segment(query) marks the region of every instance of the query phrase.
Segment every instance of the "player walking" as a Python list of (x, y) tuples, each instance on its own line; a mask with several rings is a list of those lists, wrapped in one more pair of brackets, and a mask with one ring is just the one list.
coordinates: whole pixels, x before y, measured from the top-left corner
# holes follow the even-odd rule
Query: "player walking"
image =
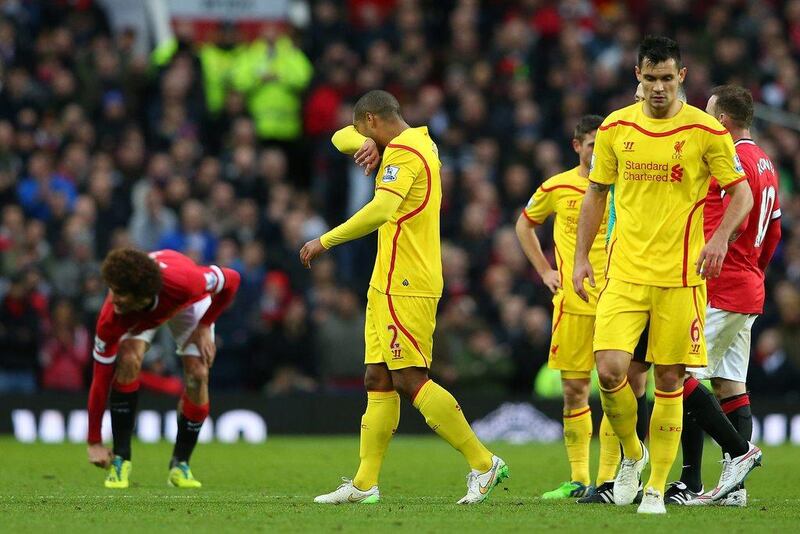
[[(685, 387), (697, 385), (697, 379), (710, 379), (715, 393), (725, 414), (740, 435), (738, 451), (723, 443), (723, 471), (718, 487), (702, 496), (701, 468), (703, 444), (703, 431), (694, 419), (685, 419), (682, 438), (683, 468), (680, 481), (671, 483), (666, 495), (668, 504), (719, 504), (745, 507), (747, 499), (746, 489), (740, 484), (727, 494), (732, 458), (741, 454), (741, 443), (750, 441), (752, 432), (752, 418), (746, 382), (750, 351), (751, 328), (758, 315), (762, 313), (765, 298), (764, 272), (779, 242), (781, 233), (778, 182), (774, 167), (768, 156), (753, 141), (749, 130), (753, 116), (753, 101), (750, 92), (742, 87), (727, 85), (714, 88), (705, 110), (719, 120), (732, 136), (737, 154), (743, 166), (755, 205), (744, 223), (737, 231), (725, 257), (719, 277), (707, 280), (709, 301), (707, 309), (705, 330), (708, 349), (708, 367), (687, 369), (694, 376), (687, 381)], [(704, 232), (708, 239), (719, 225), (729, 200), (713, 178), (704, 207)]]
[[(538, 188), (517, 220), (516, 232), (523, 250), (545, 284), (553, 294), (553, 321), (548, 367), (560, 370), (564, 402), (563, 418), (564, 439), (571, 470), (570, 480), (541, 496), (546, 499), (582, 497), (592, 490), (589, 465), (589, 449), (593, 430), (589, 403), (590, 373), (595, 364), (592, 344), (598, 288), (588, 290), (589, 302), (584, 302), (572, 291), (564, 291), (562, 281), (571, 279), (577, 229), (577, 217), (588, 182), (589, 168), (596, 131), (604, 119), (599, 115), (588, 115), (581, 118), (575, 128), (572, 145), (579, 158), (579, 166), (548, 179)], [(614, 478), (620, 457), (619, 443), (605, 415), (600, 426), (600, 461), (597, 479), (597, 485)], [(557, 268), (553, 269), (543, 253), (535, 231), (552, 214), (556, 215), (553, 229)], [(605, 218), (590, 250), (589, 258), (595, 271), (604, 272), (607, 256), (604, 243), (606, 222)]]
[[(208, 374), (215, 357), (214, 322), (235, 297), (240, 281), (238, 272), (226, 268), (198, 266), (189, 258), (175, 251), (163, 250), (149, 254), (133, 249), (118, 249), (109, 253), (102, 265), (102, 276), (110, 291), (98, 316), (94, 350), (94, 372), (88, 400), (89, 429), (88, 434), (88, 456), (91, 463), (109, 470), (104, 485), (109, 488), (128, 488), (131, 469), (131, 440), (135, 419), (139, 385), (138, 377), (143, 358), (158, 328), (165, 323), (177, 345), (177, 354), (183, 358), (185, 390), (178, 404), (178, 429), (167, 483), (180, 488), (197, 488), (202, 484), (194, 478), (189, 467), (189, 459), (196, 444), (201, 427), (209, 411)], [(110, 405), (114, 453), (102, 445), (101, 422), (107, 401)]]
[[(624, 457), (614, 484), (614, 501), (620, 505), (634, 502), (641, 474), (651, 455), (636, 435), (637, 402), (626, 378), (632, 353), (646, 322), (650, 321), (647, 360), (654, 363), (656, 384), (655, 403), (650, 424), (652, 470), (638, 512), (643, 513), (665, 513), (663, 497), (666, 478), (676, 455), (681, 432), (683, 383), (686, 366), (705, 366), (706, 355), (703, 331), (706, 298), (703, 277), (717, 277), (727, 248), (728, 239), (753, 206), (731, 139), (716, 119), (676, 98), (686, 73), (677, 43), (665, 37), (648, 37), (641, 43), (635, 72), (643, 87), (645, 101), (613, 112), (598, 130), (587, 192), (580, 212), (573, 285), (580, 296), (588, 301), (583, 279), (595, 286), (593, 270), (588, 255), (605, 211), (609, 184), (614, 184), (617, 221), (609, 251), (607, 279), (598, 301), (593, 347), (599, 374), (602, 406), (623, 446)], [(718, 229), (705, 246), (698, 208), (703, 205), (711, 173), (732, 198)]]
[(367, 407), (361, 421), (360, 466), (353, 480), (346, 479), (335, 491), (315, 498), (316, 503), (375, 503), (379, 501), (378, 478), (384, 455), (399, 420), (401, 393), (421, 412), (432, 429), (463, 454), (471, 469), (467, 477), (467, 494), (457, 503), (472, 504), (484, 501), (497, 484), (509, 475), (504, 461), (493, 454), (476, 438), (453, 395), (428, 378), (437, 305), (442, 291), (441, 255), (439, 225), (441, 197), (440, 165), (437, 148), (425, 127), (410, 128), (401, 116), (397, 100), (388, 92), (376, 90), (363, 95), (354, 106), (354, 125), (336, 133), (333, 141), (340, 151), (356, 155), (356, 162), (370, 170), (377, 159), (377, 147), (384, 149), (381, 169), (377, 176), (374, 198), (343, 224), (303, 246), (300, 252), (301, 262), (309, 268), (312, 260), (332, 247), (378, 230), (378, 252), (368, 292), (365, 330)]

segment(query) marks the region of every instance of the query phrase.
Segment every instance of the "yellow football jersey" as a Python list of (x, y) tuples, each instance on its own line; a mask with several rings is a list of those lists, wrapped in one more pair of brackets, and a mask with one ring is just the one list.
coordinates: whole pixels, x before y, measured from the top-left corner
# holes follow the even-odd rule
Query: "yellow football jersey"
[(637, 284), (664, 287), (684, 287), (702, 284), (703, 280), (696, 273), (695, 263), (705, 243), (703, 232), (703, 205), (707, 193), (710, 176), (714, 175), (724, 189), (745, 178), (735, 151), (731, 136), (715, 118), (686, 103), (675, 116), (669, 119), (653, 119), (645, 115), (641, 102), (616, 111), (607, 117), (597, 132), (589, 179), (594, 182), (615, 185), (616, 222), (613, 239), (609, 245), (609, 277)]
[(576, 243), (578, 218), (585, 190), (589, 183), (587, 178), (580, 176), (578, 172), (579, 166), (554, 176), (544, 182), (534, 193), (524, 211), (525, 216), (536, 224), (542, 224), (549, 215), (556, 214), (553, 229), (557, 267), (561, 278), (562, 289), (553, 297), (553, 302), (558, 310), (563, 304), (563, 312), (584, 315), (594, 315), (598, 296), (603, 284), (600, 282), (603, 278), (606, 267), (605, 237), (608, 214), (607, 208), (600, 228), (590, 251), (589, 258), (594, 271), (596, 287), (592, 288), (586, 283), (587, 292), (590, 298), (588, 303), (582, 300), (572, 289), (572, 278)]
[(438, 150), (425, 127), (407, 129), (391, 141), (384, 151), (382, 162), (376, 177), (376, 190), (385, 190), (404, 198), (398, 210), (378, 231), (378, 251), (370, 285), (379, 291), (390, 295), (440, 297), (443, 288), (441, 257), (440, 228), (441, 184)]

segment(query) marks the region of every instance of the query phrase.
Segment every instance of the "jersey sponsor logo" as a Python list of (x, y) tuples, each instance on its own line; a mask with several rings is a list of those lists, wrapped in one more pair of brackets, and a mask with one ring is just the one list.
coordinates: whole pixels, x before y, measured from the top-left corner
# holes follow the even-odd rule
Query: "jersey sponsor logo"
[(742, 165), (740, 159), (737, 154), (733, 154), (733, 162), (735, 171), (740, 174), (744, 174), (744, 170)]
[(625, 167), (623, 171), (622, 178), (627, 181), (662, 182), (669, 182), (669, 177), (670, 169), (668, 165), (664, 163), (654, 162), (638, 162), (629, 160), (625, 162)]
[(387, 183), (396, 181), (399, 171), (399, 167), (391, 165), (386, 166), (384, 174), (382, 178), (382, 182)]
[(685, 140), (680, 140), (682, 141), (677, 141), (674, 145), (674, 153), (672, 157), (674, 159), (682, 159), (682, 151), (685, 144)]
[(634, 152), (634, 146), (635, 142), (633, 141), (627, 141), (623, 143), (623, 152)]
[(578, 200), (573, 199), (567, 201), (567, 209), (576, 209), (577, 201)]
[(676, 182), (680, 183), (682, 181), (683, 173), (683, 169), (680, 164), (676, 164), (671, 168), (670, 181), (672, 182)]

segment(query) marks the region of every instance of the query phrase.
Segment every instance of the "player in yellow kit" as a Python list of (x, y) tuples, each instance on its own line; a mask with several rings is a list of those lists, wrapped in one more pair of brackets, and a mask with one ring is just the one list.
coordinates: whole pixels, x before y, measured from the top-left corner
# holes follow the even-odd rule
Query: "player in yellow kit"
[(309, 268), (312, 260), (332, 247), (378, 230), (378, 252), (369, 288), (365, 328), (366, 354), (365, 386), (368, 393), (368, 404), (361, 423), (360, 466), (353, 480), (348, 479), (333, 492), (316, 497), (314, 502), (330, 504), (379, 502), (378, 478), (384, 455), (399, 420), (400, 394), (410, 400), (433, 430), (464, 455), (471, 469), (467, 479), (467, 493), (458, 504), (474, 504), (484, 501), (496, 485), (508, 476), (508, 469), (503, 460), (492, 454), (476, 437), (452, 395), (428, 377), (438, 301), (442, 292), (441, 251), (439, 225), (441, 198), (440, 164), (437, 149), (426, 127), (412, 128), (401, 118), (398, 101), (386, 91), (374, 90), (361, 97), (354, 106), (354, 125), (336, 133), (332, 141), (341, 152), (358, 155), (356, 160), (370, 170), (380, 146), (384, 153), (376, 178), (374, 199), (347, 221), (319, 238), (305, 244), (300, 252), (300, 260)]
[[(701, 367), (707, 365), (703, 331), (706, 299), (704, 277), (718, 276), (730, 236), (752, 207), (752, 198), (729, 135), (717, 120), (678, 99), (678, 88), (686, 76), (677, 43), (665, 37), (648, 37), (640, 44), (636, 74), (643, 87), (645, 101), (613, 112), (598, 130), (589, 178), (590, 182), (580, 213), (573, 284), (579, 295), (588, 301), (584, 280), (595, 286), (589, 253), (604, 214), (609, 186), (614, 183), (617, 222), (609, 249), (609, 266), (598, 302), (593, 346), (601, 387), (602, 406), (622, 445), (624, 456), (614, 484), (614, 500), (619, 505), (632, 503), (636, 495), (640, 476), (650, 455), (635, 433), (637, 404), (626, 376), (632, 353), (648, 318), (650, 322), (647, 359), (654, 364), (656, 389), (650, 427), (651, 471), (638, 512), (643, 513), (665, 513), (663, 497), (665, 481), (677, 453), (682, 423), (682, 386), (686, 366)], [(716, 232), (706, 244), (703, 234), (702, 207), (712, 173), (732, 199)]]
[[(604, 118), (597, 115), (588, 115), (581, 118), (575, 129), (572, 144), (579, 157), (579, 166), (547, 179), (537, 190), (516, 222), (516, 231), (523, 250), (547, 287), (554, 293), (552, 331), (548, 367), (561, 371), (564, 406), (563, 417), (564, 439), (571, 470), (571, 479), (554, 490), (544, 493), (542, 497), (548, 499), (582, 497), (592, 490), (589, 463), (589, 448), (593, 429), (589, 404), (590, 374), (594, 366), (594, 355), (592, 345), (596, 306), (599, 288), (589, 288), (589, 302), (584, 302), (571, 290), (564, 291), (563, 280), (570, 281), (572, 277), (577, 228), (577, 218), (585, 191), (588, 185), (589, 166), (597, 130)], [(601, 448), (597, 484), (601, 484), (614, 478), (620, 457), (619, 444), (607, 419), (603, 417), (600, 433)], [(534, 229), (543, 223), (551, 214), (555, 214), (554, 233), (556, 269), (552, 268), (542, 251)], [(588, 254), (594, 270), (601, 273), (605, 270), (607, 257), (605, 249), (606, 215)]]

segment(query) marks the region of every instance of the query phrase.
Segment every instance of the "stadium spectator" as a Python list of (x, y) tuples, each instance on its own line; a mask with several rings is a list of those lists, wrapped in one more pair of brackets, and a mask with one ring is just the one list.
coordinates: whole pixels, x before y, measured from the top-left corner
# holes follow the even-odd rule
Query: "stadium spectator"
[(59, 299), (53, 306), (51, 314), (51, 324), (44, 338), (40, 353), (40, 363), (42, 367), (42, 377), (41, 381), (43, 389), (63, 391), (83, 391), (85, 387), (85, 373), (90, 357), (92, 339), (87, 328), (80, 324), (74, 306), (69, 300)]
[(29, 272), (20, 271), (12, 279), (7, 292), (0, 303), (0, 393), (34, 393), (37, 387), (38, 353), (40, 345), (40, 333), (43, 327), (43, 298), (35, 292)]

